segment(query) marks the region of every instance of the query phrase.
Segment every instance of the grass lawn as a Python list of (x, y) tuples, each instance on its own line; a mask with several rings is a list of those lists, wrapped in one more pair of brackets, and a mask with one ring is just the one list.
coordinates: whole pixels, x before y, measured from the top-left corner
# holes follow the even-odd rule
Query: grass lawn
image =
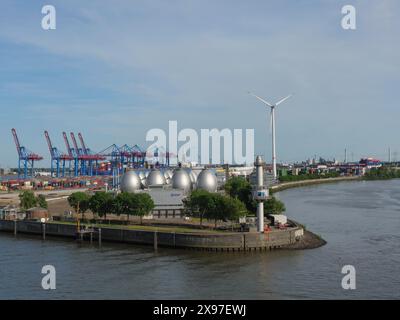
[[(204, 234), (204, 233), (208, 234), (213, 233), (223, 233), (226, 231), (204, 229), (204, 230), (192, 228), (185, 226), (160, 226), (138, 225), (119, 225), (99, 224), (95, 224), (81, 223), (81, 225), (92, 226), (104, 228), (121, 229), (151, 231), (167, 232), (174, 233), (172, 232), (179, 233), (200, 233)], [(48, 223), (65, 224), (74, 225), (77, 223), (73, 222), (59, 221), (50, 222)]]

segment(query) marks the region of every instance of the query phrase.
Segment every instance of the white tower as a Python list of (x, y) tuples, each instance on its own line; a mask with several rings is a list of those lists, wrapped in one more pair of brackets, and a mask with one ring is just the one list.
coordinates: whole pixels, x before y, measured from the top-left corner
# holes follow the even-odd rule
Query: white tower
[(257, 184), (254, 192), (253, 193), (253, 197), (257, 202), (257, 232), (264, 232), (264, 202), (268, 197), (268, 189), (265, 188), (264, 183), (264, 175), (263, 168), (264, 162), (261, 157), (262, 156), (257, 156), (255, 161), (256, 173)]

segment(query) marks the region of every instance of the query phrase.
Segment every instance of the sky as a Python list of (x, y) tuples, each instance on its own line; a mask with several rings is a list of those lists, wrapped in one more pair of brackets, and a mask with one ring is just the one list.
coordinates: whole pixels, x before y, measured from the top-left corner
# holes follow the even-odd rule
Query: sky
[[(145, 139), (147, 131), (153, 128), (168, 129), (168, 120), (178, 120), (178, 128), (255, 129), (255, 153), (270, 159), (271, 141), (267, 109), (246, 92), (251, 91), (273, 102), (293, 92), (292, 97), (276, 109), (277, 157), (279, 162), (300, 161), (314, 156), (342, 160), (346, 148), (349, 161), (372, 155), (386, 161), (390, 147), (393, 159), (400, 160), (399, 120), (400, 114), (397, 93), (400, 81), (400, 2), (395, 0), (342, 1), (336, 0), (261, 1), (213, 0), (79, 1), (42, 1), (2, 0), (0, 8), (0, 167), (17, 166), (17, 155), (10, 130), (15, 127), (23, 145), (46, 158), (43, 164), (48, 164), (49, 154), (43, 132), (48, 130), (56, 147), (65, 150), (61, 132), (82, 132), (90, 149), (99, 151), (114, 143), (147, 146)], [(48, 3), (56, 8), (56, 30), (42, 30), (42, 7)], [(342, 7), (349, 4), (356, 8), (356, 30), (344, 30), (341, 25)]]

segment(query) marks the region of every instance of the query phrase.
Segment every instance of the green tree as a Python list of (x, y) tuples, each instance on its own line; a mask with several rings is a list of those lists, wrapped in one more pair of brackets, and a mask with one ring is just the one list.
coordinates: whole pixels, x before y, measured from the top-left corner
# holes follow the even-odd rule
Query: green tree
[(281, 214), (286, 211), (286, 210), (285, 206), (283, 202), (277, 199), (273, 196), (272, 195), (269, 199), (264, 202), (264, 209), (267, 214)]
[(38, 195), (36, 199), (37, 201), (37, 206), (42, 207), (40, 208), (48, 209), (48, 204), (46, 200), (44, 195), (40, 194), (41, 195)]
[(113, 207), (113, 212), (118, 215), (125, 214), (127, 215), (127, 220), (129, 220), (129, 215), (134, 215), (136, 207), (135, 198), (134, 199), (134, 194), (124, 192), (117, 195), (114, 200)]
[(84, 218), (84, 214), (89, 208), (89, 202), (90, 198), (88, 194), (84, 192), (75, 192), (70, 195), (67, 200), (68, 200), (69, 205), (74, 209), (77, 215), (81, 214), (82, 212), (82, 218)]
[(140, 224), (142, 224), (142, 220), (143, 216), (147, 215), (154, 209), (155, 205), (153, 200), (149, 194), (145, 193), (136, 193), (138, 194), (133, 194), (134, 196), (135, 210), (134, 214), (140, 217)]
[(238, 218), (247, 214), (247, 210), (245, 204), (238, 199), (216, 193), (212, 193), (202, 190), (196, 190), (191, 193), (191, 195), (184, 201), (185, 209), (190, 215), (200, 217), (200, 225), (202, 225), (203, 218), (213, 220), (216, 228), (218, 220), (229, 220), (234, 221), (238, 219)]
[(224, 197), (225, 199), (225, 203), (224, 205), (225, 209), (224, 218), (228, 219), (232, 221), (236, 221), (240, 218), (246, 216), (247, 212), (247, 209), (244, 203), (238, 199), (234, 198)]
[(100, 191), (102, 192), (97, 192), (92, 196), (90, 197), (89, 202), (89, 209), (95, 214), (100, 217), (105, 217), (106, 220), (107, 218), (107, 213), (111, 213), (112, 211), (114, 198), (112, 194), (106, 192)]
[(202, 226), (203, 220), (208, 212), (214, 209), (215, 203), (213, 196), (213, 194), (207, 191), (198, 189), (200, 190), (194, 190), (187, 199), (184, 200), (185, 211), (190, 215), (196, 217), (200, 217), (200, 226)]
[(20, 207), (25, 210), (35, 207), (37, 204), (37, 199), (32, 191), (28, 190), (24, 191), (19, 194), (20, 203)]
[(236, 198), (243, 202), (249, 212), (256, 212), (256, 201), (253, 200), (252, 193), (252, 187), (250, 183), (246, 179), (242, 177), (231, 177), (226, 183), (224, 187), (225, 192), (231, 196), (232, 198)]
[(117, 215), (126, 214), (128, 221), (130, 215), (140, 216), (140, 221), (141, 225), (143, 216), (149, 214), (155, 205), (153, 200), (149, 194), (145, 193), (119, 193), (113, 203), (113, 212), (117, 214)]
[(239, 199), (214, 193), (215, 194), (211, 194), (213, 204), (211, 208), (206, 212), (206, 218), (214, 220), (214, 225), (216, 229), (217, 223), (220, 220), (227, 221), (236, 221), (240, 217), (245, 216), (247, 212), (245, 205)]

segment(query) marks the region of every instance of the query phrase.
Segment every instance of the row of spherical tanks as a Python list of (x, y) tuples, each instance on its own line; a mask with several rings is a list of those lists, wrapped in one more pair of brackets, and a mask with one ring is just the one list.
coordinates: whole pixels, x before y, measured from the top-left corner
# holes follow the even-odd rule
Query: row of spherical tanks
[(193, 189), (199, 189), (206, 190), (210, 192), (217, 192), (217, 177), (210, 169), (204, 169), (198, 174), (190, 169), (184, 168), (177, 168), (173, 172), (170, 168), (162, 172), (158, 169), (153, 169), (149, 171), (135, 171), (131, 170), (126, 172), (122, 177), (120, 185), (121, 192), (134, 192), (142, 188), (161, 187), (169, 184), (174, 189), (184, 190), (186, 192)]

